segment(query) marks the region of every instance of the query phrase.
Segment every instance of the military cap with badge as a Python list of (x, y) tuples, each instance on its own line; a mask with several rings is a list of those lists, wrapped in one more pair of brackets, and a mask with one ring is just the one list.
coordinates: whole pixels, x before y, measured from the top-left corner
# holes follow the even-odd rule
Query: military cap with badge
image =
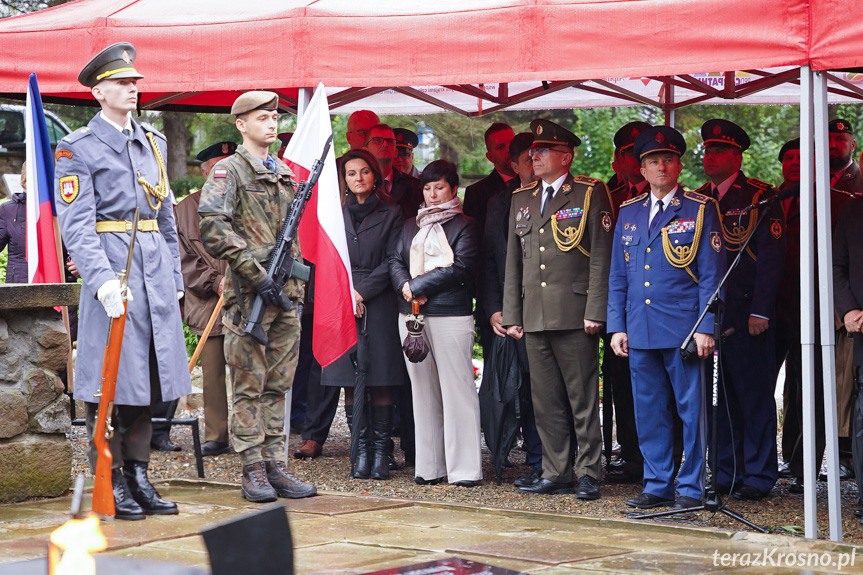
[(732, 122), (724, 119), (711, 119), (704, 123), (701, 129), (701, 134), (705, 147), (720, 146), (735, 148), (742, 152), (748, 149), (751, 143), (749, 136), (743, 128)]
[(273, 92), (267, 91), (249, 91), (239, 96), (232, 105), (231, 111), (231, 115), (238, 116), (256, 110), (260, 110), (273, 111), (278, 109), (278, 95)]
[(635, 141), (641, 133), (653, 127), (651, 124), (641, 121), (633, 121), (620, 128), (615, 134), (613, 139), (614, 147), (618, 152), (622, 152), (634, 146)]
[(213, 144), (202, 150), (196, 155), (196, 159), (202, 163), (212, 159), (230, 155), (236, 152), (237, 144), (229, 141), (224, 141)]
[(419, 145), (419, 139), (417, 134), (410, 130), (402, 128), (393, 129), (396, 141), (397, 154), (404, 156), (408, 156), (413, 154), (413, 150)]
[(671, 153), (681, 157), (686, 152), (686, 143), (681, 133), (672, 127), (664, 126), (656, 126), (644, 131), (639, 134), (633, 145), (633, 153), (635, 157), (641, 160), (650, 155), (658, 153)]
[(555, 146), (563, 146), (571, 148), (577, 147), (581, 144), (581, 140), (574, 134), (565, 128), (553, 122), (542, 119), (534, 119), (530, 124), (531, 131), (534, 135), (534, 140), (531, 149), (543, 148), (547, 148)]
[(853, 135), (853, 131), (849, 122), (843, 119), (836, 118), (829, 121), (828, 126), (828, 133), (843, 133)]
[(120, 42), (112, 45), (101, 51), (88, 62), (79, 74), (78, 82), (87, 87), (94, 87), (101, 81), (107, 79), (125, 79), (130, 78), (139, 79), (144, 77), (133, 66), (137, 53), (133, 45), (126, 42)]

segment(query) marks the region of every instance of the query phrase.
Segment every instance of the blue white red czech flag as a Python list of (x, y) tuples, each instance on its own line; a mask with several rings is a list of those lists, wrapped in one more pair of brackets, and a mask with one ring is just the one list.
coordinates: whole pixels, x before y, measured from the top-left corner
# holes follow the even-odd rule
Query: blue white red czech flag
[(31, 73), (27, 92), (25, 122), (26, 138), (26, 257), (28, 264), (28, 283), (61, 283), (63, 279), (60, 272), (59, 253), (59, 236), (53, 190), (54, 166), (41, 98), (35, 73)]

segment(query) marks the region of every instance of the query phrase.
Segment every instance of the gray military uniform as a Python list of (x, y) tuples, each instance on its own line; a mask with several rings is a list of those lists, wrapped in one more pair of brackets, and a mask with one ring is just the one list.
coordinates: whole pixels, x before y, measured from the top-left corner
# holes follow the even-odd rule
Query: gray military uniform
[[(116, 405), (149, 405), (151, 401), (149, 349), (153, 341), (162, 399), (169, 402), (191, 392), (182, 326), (176, 291), (183, 289), (175, 225), (170, 197), (165, 200), (158, 212), (149, 206), (143, 187), (137, 182), (139, 175), (154, 185), (159, 179), (158, 166), (144, 129), (132, 120), (133, 134), (131, 140), (97, 114), (88, 125), (63, 138), (56, 148), (55, 196), (63, 239), (83, 279), (80, 307), (78, 354), (75, 399), (92, 402), (99, 387), (105, 343), (110, 322), (95, 295), (100, 286), (125, 267), (130, 233), (97, 233), (94, 226), (98, 220), (132, 220), (134, 208), (141, 208), (141, 219), (157, 219), (160, 232), (138, 232), (129, 283), (134, 299), (129, 303), (115, 399)], [(165, 142), (163, 135), (153, 132), (164, 156)]]

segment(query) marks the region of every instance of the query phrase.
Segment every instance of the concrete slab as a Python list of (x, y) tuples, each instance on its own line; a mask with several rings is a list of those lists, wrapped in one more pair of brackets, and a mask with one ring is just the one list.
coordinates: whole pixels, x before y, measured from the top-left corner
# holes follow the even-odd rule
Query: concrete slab
[(386, 549), (375, 546), (369, 546), (345, 543), (331, 543), (318, 546), (296, 549), (294, 558), (296, 574), (328, 574), (339, 573), (346, 569), (353, 569), (355, 573), (374, 571), (379, 563), (399, 561), (402, 566), (420, 562), (417, 558), (425, 554), (398, 549)]
[(617, 572), (647, 574), (654, 573), (682, 575), (697, 575), (722, 572), (729, 570), (720, 566), (715, 566), (712, 558), (656, 552), (634, 552), (625, 554), (583, 561), (576, 563), (565, 563), (565, 567)]
[(499, 557), (520, 560), (527, 560), (548, 565), (557, 565), (621, 555), (631, 553), (633, 551), (605, 545), (585, 543), (574, 545), (572, 543), (543, 537), (533, 536), (494, 542), (471, 544), (461, 544), (451, 547), (448, 551), (458, 554), (467, 553), (488, 557)]
[(320, 495), (315, 497), (293, 500), (285, 500), (289, 511), (295, 513), (307, 513), (333, 516), (338, 515), (363, 512), (372, 510), (411, 507), (414, 503), (389, 499), (358, 497), (346, 497), (339, 495)]
[(458, 530), (441, 527), (430, 528), (405, 525), (392, 524), (373, 534), (353, 531), (347, 538), (362, 543), (381, 545), (387, 547), (399, 547), (407, 549), (417, 549), (432, 552), (447, 552), (456, 547), (475, 545), (486, 543), (500, 542), (502, 548), (517, 540), (517, 536), (510, 534), (500, 534), (478, 530), (474, 531)]

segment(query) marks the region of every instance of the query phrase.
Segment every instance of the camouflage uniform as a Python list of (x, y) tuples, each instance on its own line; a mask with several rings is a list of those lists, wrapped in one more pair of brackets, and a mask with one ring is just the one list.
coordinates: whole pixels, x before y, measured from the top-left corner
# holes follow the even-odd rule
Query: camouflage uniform
[[(291, 179), (292, 173), (282, 161), (271, 157), (276, 167), (275, 174), (240, 145), (235, 154), (222, 160), (214, 166), (202, 191), (198, 212), (201, 217), (201, 234), (205, 249), (215, 258), (227, 260), (229, 267), (225, 279), (224, 295), (225, 355), (230, 366), (233, 395), (232, 431), (234, 448), (240, 455), (243, 466), (265, 460), (285, 460), (284, 413), (284, 396), (291, 386), (298, 359), (300, 328), (297, 306), (288, 313), (273, 307), (267, 308), (261, 325), (271, 341), (264, 347), (243, 332), (255, 294), (254, 287), (266, 278), (265, 266), (294, 195)], [(292, 278), (285, 287), (286, 296), (299, 302), (303, 295), (303, 283)], [(292, 250), (292, 257), (300, 259), (299, 245), (295, 240)]]

